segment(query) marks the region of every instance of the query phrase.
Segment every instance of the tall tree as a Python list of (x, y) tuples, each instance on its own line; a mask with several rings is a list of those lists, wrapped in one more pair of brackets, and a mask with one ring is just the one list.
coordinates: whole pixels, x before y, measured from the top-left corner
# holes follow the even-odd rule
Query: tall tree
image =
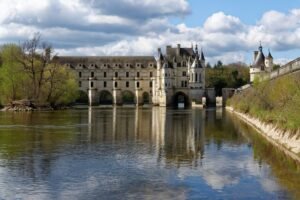
[(1, 55), (1, 59), (3, 62), (0, 75), (0, 88), (5, 98), (5, 102), (7, 102), (19, 99), (29, 99), (41, 104), (48, 103), (54, 106), (58, 104), (65, 104), (73, 101), (77, 96), (77, 85), (74, 73), (69, 67), (63, 66), (56, 62), (52, 59), (54, 51), (50, 45), (44, 42), (41, 42), (41, 38), (40, 34), (35, 34), (33, 38), (25, 42), (21, 45), (7, 45), (2, 48)]

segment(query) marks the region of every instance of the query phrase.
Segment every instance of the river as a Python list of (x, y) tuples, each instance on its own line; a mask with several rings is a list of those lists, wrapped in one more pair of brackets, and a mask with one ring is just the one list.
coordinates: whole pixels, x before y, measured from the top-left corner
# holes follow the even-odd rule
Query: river
[(212, 109), (204, 110), (200, 109), (176, 110), (155, 107), (153, 108), (116, 108), (46, 112), (18, 113), (4, 112), (0, 113), (0, 199), (133, 199), (300, 199), (300, 166), (266, 141), (250, 127), (226, 111)]

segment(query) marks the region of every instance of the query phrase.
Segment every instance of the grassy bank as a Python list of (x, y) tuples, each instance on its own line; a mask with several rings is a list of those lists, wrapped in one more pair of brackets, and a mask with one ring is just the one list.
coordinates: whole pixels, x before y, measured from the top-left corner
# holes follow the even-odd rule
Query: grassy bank
[(290, 131), (295, 134), (300, 128), (300, 73), (285, 76), (271, 81), (266, 81), (262, 82), (256, 81), (254, 82), (253, 87), (234, 96), (228, 101), (228, 105), (239, 111), (250, 115), (256, 117), (265, 122), (274, 124), (276, 126), (281, 129)]

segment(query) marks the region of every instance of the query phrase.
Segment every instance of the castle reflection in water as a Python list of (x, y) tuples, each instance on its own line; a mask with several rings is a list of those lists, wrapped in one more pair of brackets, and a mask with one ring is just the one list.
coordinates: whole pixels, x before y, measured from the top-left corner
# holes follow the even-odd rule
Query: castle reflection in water
[[(90, 142), (101, 143), (121, 142), (128, 141), (135, 142), (132, 144), (141, 144), (146, 145), (149, 150), (156, 152), (158, 160), (165, 159), (166, 163), (177, 161), (176, 162), (179, 166), (181, 163), (188, 164), (197, 165), (199, 160), (204, 154), (205, 138), (205, 122), (214, 124), (216, 119), (218, 119), (218, 115), (222, 115), (222, 112), (206, 112), (200, 109), (186, 110), (167, 110), (166, 108), (156, 107), (144, 109), (138, 108), (134, 109), (130, 108), (113, 108), (113, 110), (89, 109), (88, 116), (88, 136)], [(84, 117), (81, 122), (81, 123), (85, 123)], [(84, 130), (80, 130), (80, 132), (84, 132)]]

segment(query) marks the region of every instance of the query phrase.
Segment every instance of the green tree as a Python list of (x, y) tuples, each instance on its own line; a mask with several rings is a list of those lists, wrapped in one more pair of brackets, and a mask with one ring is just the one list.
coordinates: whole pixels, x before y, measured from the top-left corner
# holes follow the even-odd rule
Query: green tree
[(206, 68), (212, 68), (211, 64), (209, 62), (206, 64)]
[(275, 63), (272, 70), (276, 70), (280, 68), (280, 65), (276, 64)]
[(23, 98), (26, 93), (26, 86), (28, 82), (28, 77), (27, 75), (23, 73), (23, 69), (19, 62), (16, 61), (14, 56), (18, 54), (21, 54), (21, 49), (16, 45), (12, 44), (9, 44), (2, 46), (1, 51), (2, 66), (0, 69), (0, 82), (1, 98), (1, 102), (5, 104), (18, 99)]
[(36, 34), (33, 38), (25, 42), (21, 45), (9, 44), (11, 45), (4, 45), (1, 49), (0, 55), (2, 62), (2, 66), (0, 70), (0, 80), (1, 102), (8, 103), (15, 100), (26, 99), (32, 100), (37, 104), (49, 104), (53, 106), (74, 102), (78, 95), (78, 88), (75, 76), (73, 70), (66, 66), (63, 66), (52, 59), (53, 55), (53, 50), (51, 46), (45, 42), (41, 42), (39, 34)]

